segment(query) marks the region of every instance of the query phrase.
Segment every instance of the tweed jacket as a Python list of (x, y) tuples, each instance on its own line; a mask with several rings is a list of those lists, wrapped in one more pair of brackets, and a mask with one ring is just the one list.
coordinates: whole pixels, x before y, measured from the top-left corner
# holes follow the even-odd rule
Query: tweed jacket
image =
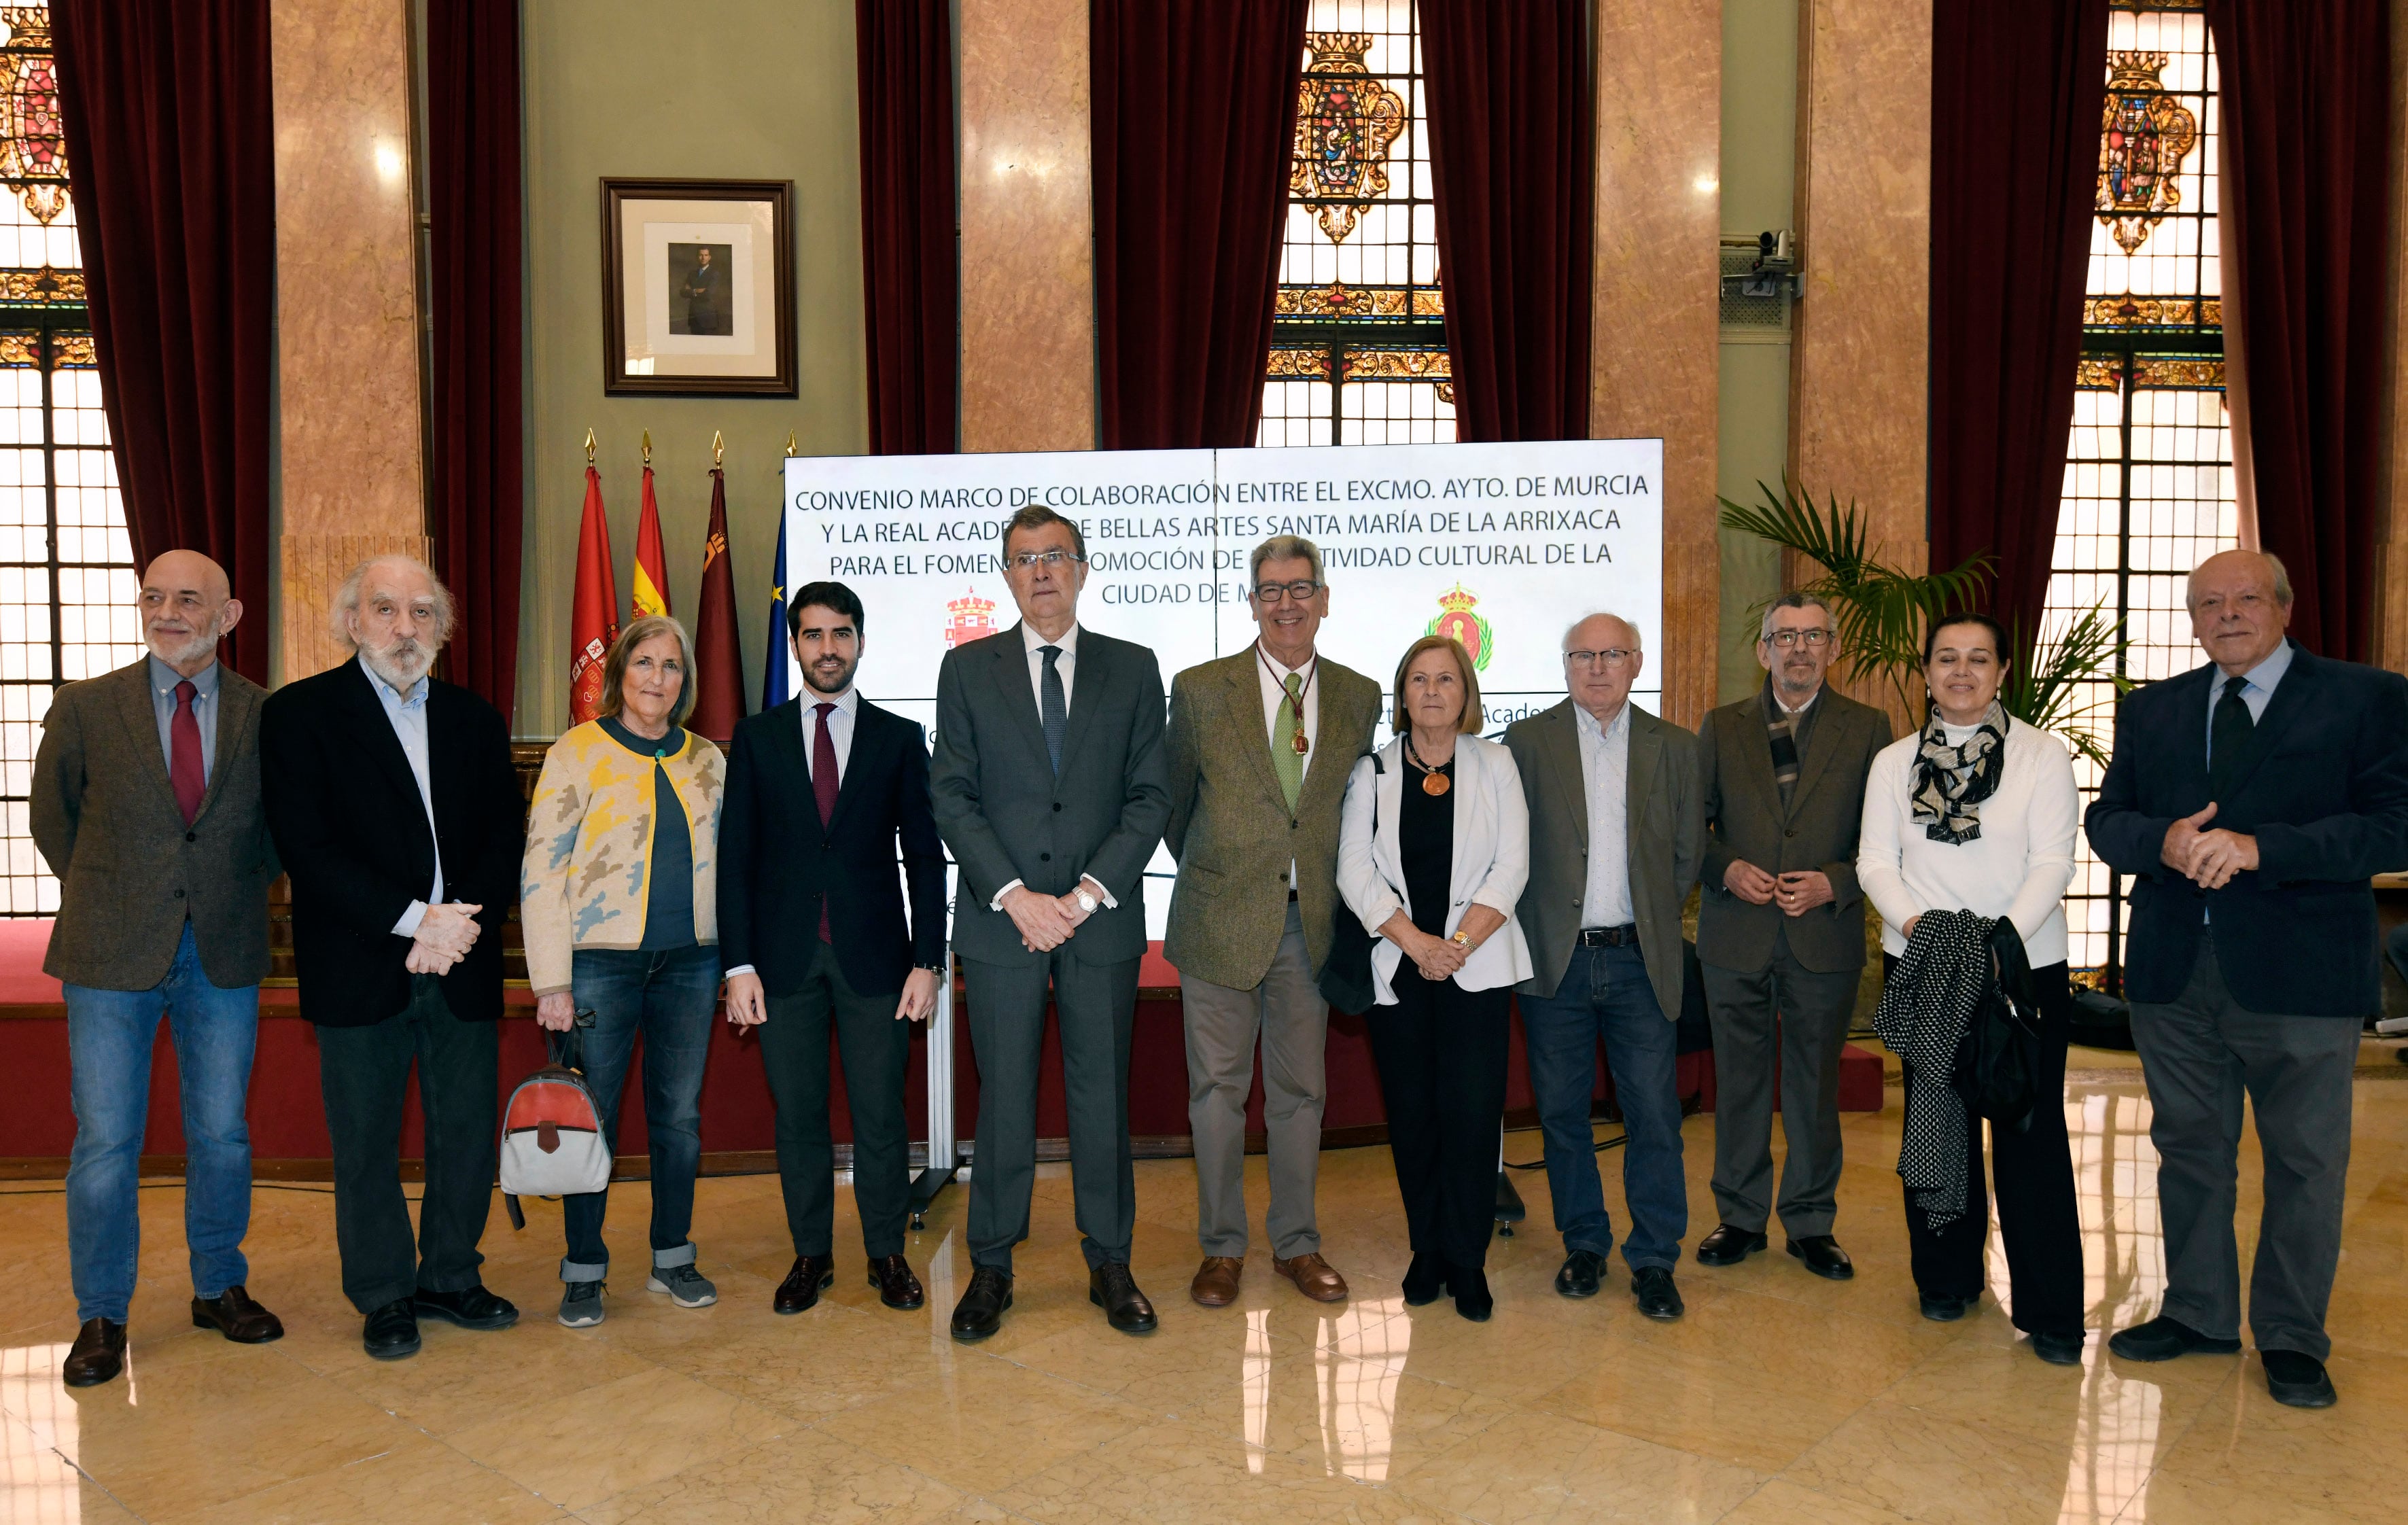
[[(1698, 734), (1707, 831), (1698, 947), (1700, 962), (1732, 970), (1759, 971), (1771, 960), (1779, 937), (1805, 969), (1824, 974), (1860, 969), (1866, 961), (1864, 903), (1856, 865), (1867, 779), (1875, 755), (1894, 738), (1886, 714), (1837, 693), (1827, 684), (1820, 695), (1789, 805), (1784, 808), (1773, 769), (1761, 686), (1743, 700), (1709, 712)], [(1732, 862), (1743, 860), (1771, 875), (1818, 869), (1829, 878), (1834, 900), (1791, 919), (1775, 904), (1751, 905), (1726, 888), (1725, 877)]]
[[(652, 758), (631, 752), (595, 720), (572, 727), (550, 747), (537, 785), (521, 876), (521, 909), (530, 985), (538, 996), (569, 989), (573, 949), (638, 949), (645, 937), (656, 805)], [(683, 808), (692, 847), (693, 916), (698, 944), (716, 944), (717, 840), (726, 770), (717, 745), (686, 730), (680, 752), (659, 760)]]
[(1382, 700), (1378, 683), (1326, 658), (1318, 659), (1312, 678), (1317, 738), (1294, 811), (1285, 803), (1273, 767), (1255, 648), (1185, 670), (1173, 680), (1165, 746), (1171, 803), (1166, 842), (1180, 866), (1168, 919), (1164, 956), (1182, 973), (1228, 989), (1252, 990), (1263, 981), (1283, 934), (1290, 863), (1311, 964), (1317, 976), (1332, 948), (1338, 895), (1336, 878), (1341, 810), (1352, 768), (1369, 751)]
[[(1698, 786), (1697, 738), (1686, 730), (1631, 705), (1627, 798), (1628, 877), (1642, 960), (1660, 1010), (1670, 1021), (1681, 1016), (1684, 991), (1684, 905), (1699, 874), (1705, 831)], [(1533, 972), (1517, 989), (1526, 995), (1553, 996), (1570, 964), (1582, 923), (1590, 845), (1587, 794), (1574, 706), (1570, 699), (1512, 725), (1504, 737), (1521, 773), (1530, 818), (1530, 871), (1518, 913), (1531, 943)]]
[(262, 805), (259, 726), (264, 690), (221, 663), (214, 759), (198, 815), (189, 827), (182, 820), (160, 744), (146, 655), (124, 668), (62, 687), (51, 699), (34, 770), (29, 814), (32, 835), (62, 886), (62, 900), (44, 964), (45, 972), (70, 984), (118, 991), (150, 990), (165, 977), (190, 919), (204, 972), (221, 989), (255, 985), (270, 968), (266, 890), (280, 870)]

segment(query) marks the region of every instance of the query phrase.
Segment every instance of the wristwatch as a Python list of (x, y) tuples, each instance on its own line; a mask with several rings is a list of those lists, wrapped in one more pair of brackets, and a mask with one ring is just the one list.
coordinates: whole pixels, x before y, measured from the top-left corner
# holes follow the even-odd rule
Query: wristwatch
[(1100, 907), (1101, 902), (1088, 891), (1082, 881), (1074, 891), (1075, 897), (1084, 914), (1092, 915)]

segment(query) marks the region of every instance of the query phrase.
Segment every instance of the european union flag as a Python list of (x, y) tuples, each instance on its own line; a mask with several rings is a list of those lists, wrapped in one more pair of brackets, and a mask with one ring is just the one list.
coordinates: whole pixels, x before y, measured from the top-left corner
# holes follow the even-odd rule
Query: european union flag
[(791, 660), (785, 595), (786, 575), (786, 540), (782, 512), (780, 534), (773, 564), (773, 580), (767, 634), (767, 648), (764, 669), (762, 709), (786, 702), (789, 696), (789, 663)]

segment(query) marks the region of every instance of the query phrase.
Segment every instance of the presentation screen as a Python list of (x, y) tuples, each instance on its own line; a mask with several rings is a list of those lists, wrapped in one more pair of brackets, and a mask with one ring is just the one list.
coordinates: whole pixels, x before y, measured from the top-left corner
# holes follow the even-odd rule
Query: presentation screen
[[(934, 729), (937, 670), (952, 647), (1012, 629), (1019, 618), (1000, 569), (1000, 529), (1017, 508), (1042, 504), (1081, 525), (1090, 569), (1078, 609), (1082, 625), (1154, 649), (1166, 688), (1180, 670), (1247, 648), (1256, 634), (1246, 595), (1250, 550), (1271, 534), (1300, 534), (1321, 547), (1331, 601), (1317, 649), (1389, 689), (1398, 659), (1413, 639), (1434, 631), (1457, 636), (1474, 660), (1491, 734), (1563, 698), (1560, 636), (1584, 613), (1609, 609), (1632, 622), (1651, 658), (1634, 691), (1652, 709), (1660, 684), (1662, 613), (1662, 442), (1660, 439), (1189, 450), (791, 458), (785, 463), (782, 589), (831, 578), (851, 586), (866, 606), (861, 692)], [(1167, 884), (1148, 890), (1155, 938), (1168, 905)], [(788, 692), (803, 689), (789, 657)], [(1154, 873), (1172, 871), (1167, 853), (1157, 853)]]

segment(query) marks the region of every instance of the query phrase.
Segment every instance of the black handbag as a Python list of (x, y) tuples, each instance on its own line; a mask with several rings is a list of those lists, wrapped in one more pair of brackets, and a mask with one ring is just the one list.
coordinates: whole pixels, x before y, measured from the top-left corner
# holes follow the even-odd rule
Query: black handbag
[[(1360, 1016), (1376, 1003), (1376, 990), (1372, 976), (1371, 955), (1376, 937), (1340, 896), (1335, 911), (1333, 943), (1318, 979), (1318, 990), (1331, 1005), (1347, 1016)], [(1369, 754), (1376, 779), (1385, 772), (1377, 751)], [(1374, 782), (1372, 829), (1377, 835), (1377, 786)]]
[(2002, 916), (1994, 923), (1988, 940), (1996, 973), (1972, 1014), (1959, 1046), (1954, 1082), (1968, 1109), (2010, 1133), (2023, 1133), (2038, 1103), (2038, 1050), (2042, 1019), (2025, 948), (2012, 922)]

